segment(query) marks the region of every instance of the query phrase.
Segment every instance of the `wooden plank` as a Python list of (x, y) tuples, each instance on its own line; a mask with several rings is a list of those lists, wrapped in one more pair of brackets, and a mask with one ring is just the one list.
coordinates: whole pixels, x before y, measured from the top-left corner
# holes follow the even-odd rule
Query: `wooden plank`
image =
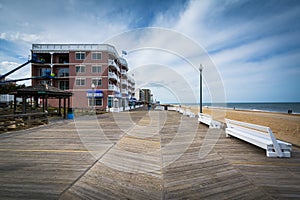
[[(177, 112), (153, 111), (162, 114), (167, 114), (165, 119), (157, 114), (150, 115), (147, 111), (128, 112), (131, 119), (138, 125), (128, 134), (119, 128), (112, 113), (103, 115), (95, 119), (90, 117), (81, 117), (77, 127), (75, 123), (71, 121), (8, 134), (0, 135), (0, 197), (4, 199), (109, 199), (248, 199), (273, 199), (298, 198), (300, 189), (300, 151), (296, 146), (293, 150), (293, 157), (289, 159), (266, 158), (264, 150), (239, 140), (226, 138), (223, 130), (219, 138), (219, 130), (209, 130), (205, 125), (197, 123), (197, 119), (184, 117)], [(202, 145), (208, 145), (213, 147), (206, 157), (199, 159), (199, 152)], [(216, 134), (209, 140), (204, 140), (207, 134)], [(143, 131), (143, 126), (150, 125), (154, 127)], [(184, 131), (184, 135), (176, 135), (179, 129)], [(103, 134), (98, 134), (97, 127), (101, 127)], [(196, 133), (191, 129), (195, 124), (197, 128)], [(169, 163), (174, 157), (177, 157), (173, 162)], [(82, 131), (81, 136), (77, 131)], [(181, 120), (186, 120), (183, 124)], [(84, 145), (84, 141), (88, 143)]]

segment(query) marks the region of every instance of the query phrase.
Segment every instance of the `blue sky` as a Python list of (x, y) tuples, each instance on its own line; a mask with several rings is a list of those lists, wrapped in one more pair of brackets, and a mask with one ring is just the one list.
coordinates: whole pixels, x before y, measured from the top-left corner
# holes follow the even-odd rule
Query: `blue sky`
[[(300, 102), (300, 22), (300, 1), (284, 0), (241, 0), (207, 1), (203, 0), (193, 1), (181, 1), (177, 0), (161, 1), (127, 0), (94, 1), (64, 0), (45, 1), (33, 0), (0, 0), (0, 73), (4, 73), (10, 69), (27, 61), (32, 43), (101, 43), (109, 40), (113, 37), (133, 30), (150, 27), (156, 27), (182, 34), (204, 49), (212, 61), (220, 76), (227, 102)], [(138, 34), (128, 40), (125, 46), (129, 52), (127, 56), (130, 67), (133, 71), (137, 80), (137, 85), (143, 85), (143, 80), (159, 66), (168, 66), (168, 70), (173, 70), (187, 82), (197, 101), (199, 88), (197, 71), (189, 68), (183, 60), (173, 56), (168, 53), (155, 50), (130, 51), (130, 42), (141, 42), (150, 41), (154, 44), (163, 43), (162, 38), (159, 34), (147, 35), (147, 41), (145, 35)], [(174, 101), (170, 87), (166, 88), (158, 87), (169, 75), (157, 72), (154, 79), (148, 86), (152, 88), (157, 99), (165, 102)], [(208, 77), (208, 71), (204, 71), (204, 100), (210, 102), (212, 93)], [(31, 71), (29, 66), (11, 75), (11, 78), (29, 77)], [(169, 42), (178, 49), (182, 46), (175, 39)], [(177, 82), (169, 78), (169, 82)], [(145, 70), (142, 74), (138, 69)], [(196, 52), (189, 52), (191, 56)], [(120, 53), (124, 49), (118, 49)], [(177, 87), (186, 88), (181, 85)]]

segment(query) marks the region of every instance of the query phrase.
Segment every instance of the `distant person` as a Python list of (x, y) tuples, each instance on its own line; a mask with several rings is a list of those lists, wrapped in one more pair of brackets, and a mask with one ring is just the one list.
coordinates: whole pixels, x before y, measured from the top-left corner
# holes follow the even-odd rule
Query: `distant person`
[(151, 108), (151, 105), (152, 104), (148, 103), (148, 112)]

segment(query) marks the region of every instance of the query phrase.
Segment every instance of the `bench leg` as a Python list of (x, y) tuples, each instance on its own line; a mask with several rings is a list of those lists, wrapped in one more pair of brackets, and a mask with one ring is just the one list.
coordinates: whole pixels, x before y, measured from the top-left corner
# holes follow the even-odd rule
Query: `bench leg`
[(225, 130), (225, 135), (227, 138), (231, 137), (228, 133), (226, 129)]
[[(270, 150), (266, 150), (266, 156), (269, 157), (280, 157), (275, 151)], [(291, 152), (289, 151), (284, 151), (283, 150), (282, 155), (281, 157), (285, 158), (290, 158), (291, 156)]]

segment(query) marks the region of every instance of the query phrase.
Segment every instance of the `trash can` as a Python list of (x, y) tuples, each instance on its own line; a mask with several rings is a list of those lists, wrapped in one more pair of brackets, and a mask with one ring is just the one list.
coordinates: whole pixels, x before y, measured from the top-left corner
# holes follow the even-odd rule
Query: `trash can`
[(74, 115), (73, 110), (72, 108), (68, 108), (68, 116), (67, 114), (68, 118), (69, 119), (74, 119)]
[(164, 105), (164, 110), (168, 111), (166, 110), (168, 110), (168, 105)]

